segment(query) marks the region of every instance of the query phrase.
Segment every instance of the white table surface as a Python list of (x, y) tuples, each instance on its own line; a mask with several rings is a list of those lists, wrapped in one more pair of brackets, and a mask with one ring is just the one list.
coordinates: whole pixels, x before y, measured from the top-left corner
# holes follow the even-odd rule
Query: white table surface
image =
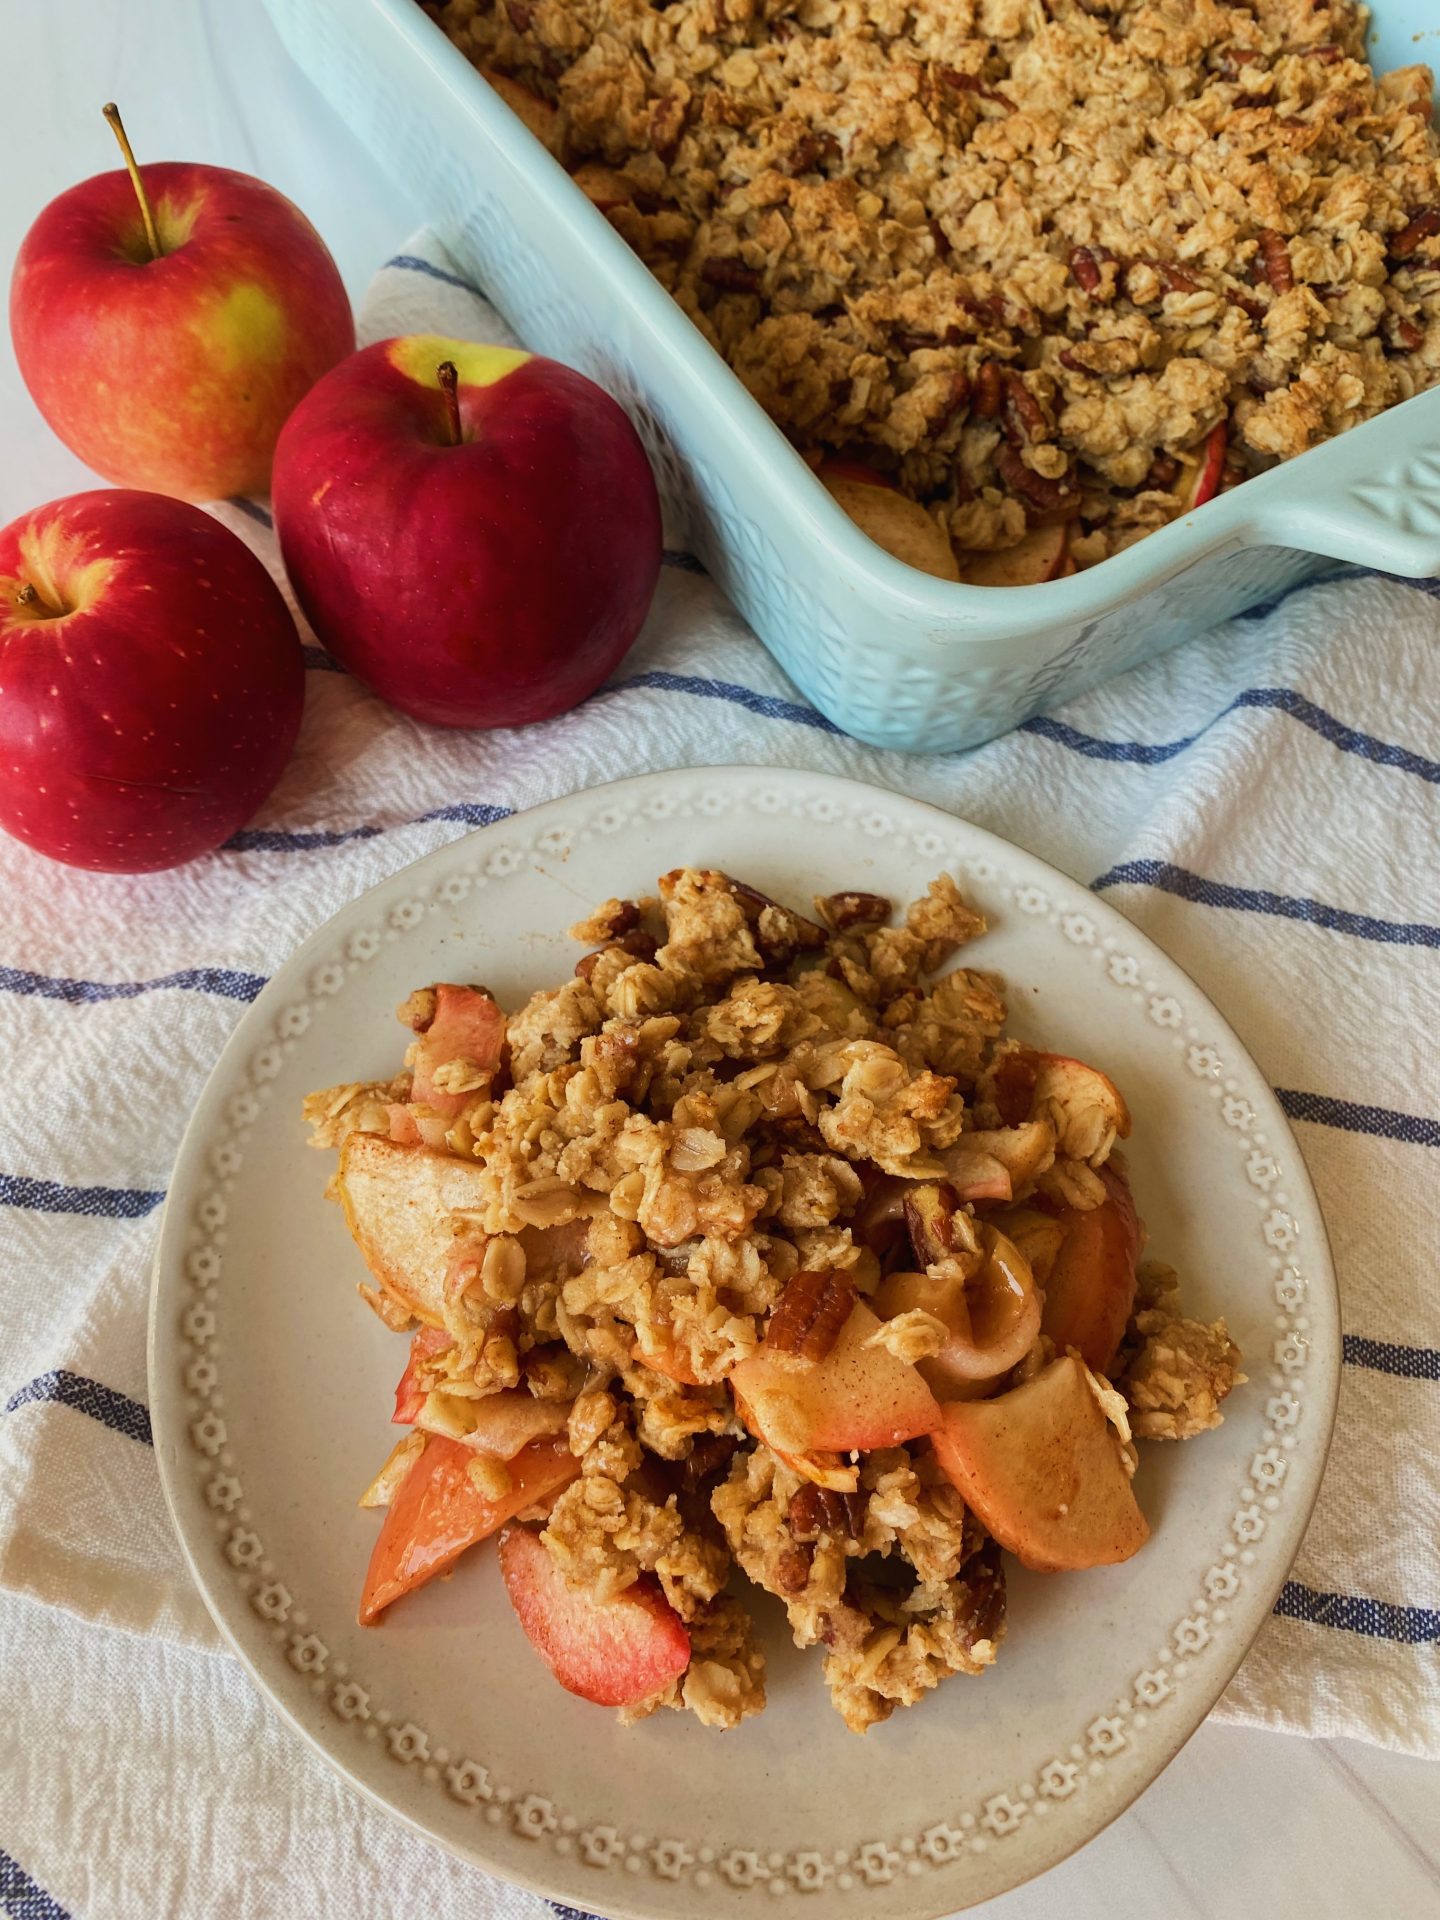
[[(57, 191), (117, 162), (99, 107), (117, 98), (140, 159), (193, 159), (258, 173), (298, 202), (324, 234), (357, 301), (371, 272), (425, 217), (382, 173), (287, 60), (257, 0), (0, 0), (0, 70), (7, 76), (0, 125), (0, 260), (10, 261), (33, 214)], [(1233, 1920), (1304, 1915), (1310, 1920), (1440, 1915), (1440, 1772), (1428, 1764), (1345, 1741), (1305, 1742), (1280, 1735), (1206, 1725), (1144, 1798), (1076, 1859), (984, 1910), (996, 1920), (1111, 1920), (1119, 1908), (1141, 1920)], [(94, 484), (93, 477), (48, 433), (24, 390), (7, 341), (0, 355), (0, 525), (46, 499)], [(38, 1869), (44, 1834), (0, 1830), (0, 1851)], [(25, 1765), (19, 1743), (0, 1741), (0, 1806), (6, 1768)], [(206, 1784), (223, 1821), (227, 1779)], [(306, 1777), (297, 1740), (295, 1792), (306, 1792)]]

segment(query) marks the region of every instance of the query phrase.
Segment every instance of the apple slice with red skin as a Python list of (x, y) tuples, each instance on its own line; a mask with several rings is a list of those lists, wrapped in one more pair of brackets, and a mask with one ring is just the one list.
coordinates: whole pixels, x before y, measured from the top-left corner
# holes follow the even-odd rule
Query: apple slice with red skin
[(429, 1326), (443, 1326), (447, 1280), (456, 1245), (449, 1218), (455, 1210), (478, 1210), (485, 1202), (485, 1174), (480, 1164), (418, 1146), (399, 1145), (377, 1134), (355, 1133), (341, 1147), (337, 1184), (347, 1223), (373, 1275), (388, 1293)]
[(493, 1076), (500, 1066), (505, 1033), (505, 1017), (496, 1000), (483, 989), (444, 983), (435, 985), (436, 1010), (431, 1022), (419, 1039), (412, 1084), (411, 1102), (429, 1107), (448, 1120), (456, 1118), (476, 1093), (450, 1093), (436, 1088), (433, 1077), (444, 1064), (460, 1059), (473, 1063), (481, 1073)]
[(1149, 1528), (1136, 1502), (1118, 1438), (1103, 1412), (1079, 1359), (1061, 1357), (1025, 1384), (993, 1399), (953, 1402), (943, 1409), (943, 1423), (932, 1438), (937, 1459), (948, 1478), (993, 1537), (1027, 1566), (1038, 1571), (1076, 1570), (1118, 1563), (1132, 1557), (1149, 1537)]
[(919, 503), (900, 493), (893, 483), (853, 461), (825, 462), (817, 469), (818, 477), (851, 520), (879, 546), (905, 563), (934, 576), (953, 581), (960, 577), (951, 543), (934, 518)]
[(821, 1361), (801, 1362), (762, 1346), (732, 1371), (728, 1380), (746, 1425), (776, 1451), (792, 1455), (862, 1451), (897, 1445), (934, 1429), (940, 1409), (917, 1369), (882, 1348), (865, 1344), (882, 1324), (868, 1306), (857, 1301), (830, 1352)]
[(1064, 1233), (1046, 1280), (1041, 1330), (1053, 1340), (1058, 1351), (1074, 1348), (1095, 1373), (1108, 1374), (1133, 1309), (1136, 1289), (1136, 1268), (1141, 1246), (1141, 1228), (1127, 1180), (1109, 1165), (1099, 1171), (1108, 1195), (1102, 1206), (1086, 1211), (1066, 1210), (1056, 1218)]
[(452, 1335), (442, 1327), (423, 1326), (412, 1336), (408, 1361), (396, 1388), (392, 1424), (414, 1425), (423, 1406), (427, 1390), (418, 1383), (418, 1372), (422, 1363), (455, 1343)]
[(507, 1592), (523, 1631), (565, 1690), (596, 1704), (613, 1707), (634, 1705), (655, 1695), (685, 1672), (691, 1657), (691, 1642), (684, 1625), (650, 1576), (643, 1576), (606, 1605), (587, 1592), (570, 1586), (533, 1528), (512, 1525), (500, 1536), (499, 1561)]
[(563, 1440), (536, 1440), (509, 1465), (511, 1488), (498, 1500), (481, 1493), (467, 1473), (475, 1453), (457, 1442), (431, 1435), (391, 1502), (371, 1556), (358, 1616), (360, 1624), (372, 1625), (389, 1605), (449, 1568), (467, 1548), (497, 1531), (519, 1512), (550, 1499), (579, 1474), (580, 1466)]
[(1015, 546), (995, 551), (967, 551), (960, 555), (960, 577), (966, 584), (989, 587), (1011, 587), (1038, 584), (1055, 579), (1063, 572), (1068, 554), (1068, 525), (1064, 521), (1032, 528)]
[(1228, 423), (1223, 419), (1210, 432), (1204, 441), (1199, 464), (1180, 486), (1181, 503), (1178, 512), (1186, 513), (1213, 498), (1221, 489), (1228, 446)]

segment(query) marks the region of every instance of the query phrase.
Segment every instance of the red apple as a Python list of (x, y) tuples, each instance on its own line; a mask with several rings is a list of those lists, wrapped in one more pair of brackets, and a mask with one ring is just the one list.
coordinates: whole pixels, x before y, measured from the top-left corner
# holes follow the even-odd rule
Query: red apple
[(1015, 1553), (1024, 1565), (1039, 1571), (1076, 1570), (1121, 1562), (1139, 1551), (1150, 1531), (1136, 1503), (1118, 1439), (1077, 1359), (1060, 1358), (1025, 1384), (991, 1400), (949, 1403), (933, 1440), (937, 1460), (967, 1504), (1001, 1546)]
[(166, 163), (96, 176), (62, 193), (38, 216), (22, 243), (11, 283), (10, 320), (16, 357), (30, 394), (55, 433), (88, 465), (110, 481), (199, 501), (268, 490), (274, 446), (287, 415), (316, 380), (355, 346), (352, 313), (338, 270), (318, 234), (291, 201), (257, 179), (218, 167)]
[(170, 867), (219, 846), (253, 814), (278, 779), (294, 743), (304, 699), (303, 661), (293, 621), (267, 570), (237, 537), (200, 510), (154, 493), (101, 490), (74, 495), (34, 510), (0, 532), (0, 826), (56, 860), (101, 871), (141, 872)]
[(658, 495), (641, 442), (623, 411), (603, 390), (574, 370), (521, 351), (424, 335), (377, 342), (329, 373), (299, 405), (282, 434), (275, 461), (274, 508), (285, 564), (305, 612), (330, 650), (381, 697), (415, 718), (450, 727), (502, 727), (546, 718), (576, 705), (618, 664), (644, 621), (659, 573), (661, 537)]

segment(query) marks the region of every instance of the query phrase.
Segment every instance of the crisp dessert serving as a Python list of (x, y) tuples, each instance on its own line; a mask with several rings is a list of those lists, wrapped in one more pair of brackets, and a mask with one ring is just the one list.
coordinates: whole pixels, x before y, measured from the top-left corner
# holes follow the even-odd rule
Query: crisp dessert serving
[(1116, 1143), (1131, 1127), (1122, 1095), (1097, 1068), (1007, 1039), (1000, 982), (973, 968), (938, 969), (986, 926), (945, 875), (892, 926), (890, 901), (861, 891), (823, 897), (812, 920), (718, 871), (678, 869), (660, 879), (658, 899), (610, 900), (572, 933), (589, 947), (571, 978), (507, 1014), (481, 986), (421, 986), (398, 1011), (414, 1038), (394, 1080), (336, 1086), (306, 1100), (315, 1145), (340, 1150), (333, 1187), (373, 1277), (359, 1291), (388, 1327), (412, 1336), (393, 1416), (407, 1430), (361, 1501), (385, 1509), (360, 1603), (367, 1624), (490, 1534), (520, 1625), (565, 1688), (635, 1718), (669, 1705), (726, 1728), (764, 1706), (763, 1661), (732, 1568), (782, 1601), (798, 1646), (823, 1645), (826, 1684), (847, 1725), (860, 1732), (953, 1674), (979, 1674), (995, 1660), (1006, 1618), (1003, 1550), (1048, 1573), (1111, 1564), (1137, 1553), (1149, 1531), (1131, 1488), (1138, 1439), (1184, 1439), (1217, 1425), (1241, 1359), (1224, 1326), (1184, 1318), (1172, 1271), (1137, 1263), (1144, 1238)]
[(1376, 78), (1365, 58), (1366, 8), (1353, 0), (652, 0), (426, 0), (428, 11), (560, 158), (868, 533), (912, 565), (979, 584), (1029, 584), (1094, 564), (1235, 483), (1375, 415), (1440, 378), (1440, 147), (1431, 126), (1431, 72), (1418, 64)]

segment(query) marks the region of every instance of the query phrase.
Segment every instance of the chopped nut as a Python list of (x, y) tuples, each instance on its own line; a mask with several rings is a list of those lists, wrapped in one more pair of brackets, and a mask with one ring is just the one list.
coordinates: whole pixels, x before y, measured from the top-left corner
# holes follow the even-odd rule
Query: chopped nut
[(837, 933), (882, 925), (889, 921), (893, 911), (893, 903), (884, 896), (867, 892), (847, 891), (814, 898), (816, 909), (824, 923)]
[(800, 1270), (791, 1278), (772, 1312), (766, 1328), (764, 1345), (775, 1352), (793, 1354), (805, 1361), (818, 1362), (832, 1350), (857, 1300), (855, 1288), (834, 1272)]

